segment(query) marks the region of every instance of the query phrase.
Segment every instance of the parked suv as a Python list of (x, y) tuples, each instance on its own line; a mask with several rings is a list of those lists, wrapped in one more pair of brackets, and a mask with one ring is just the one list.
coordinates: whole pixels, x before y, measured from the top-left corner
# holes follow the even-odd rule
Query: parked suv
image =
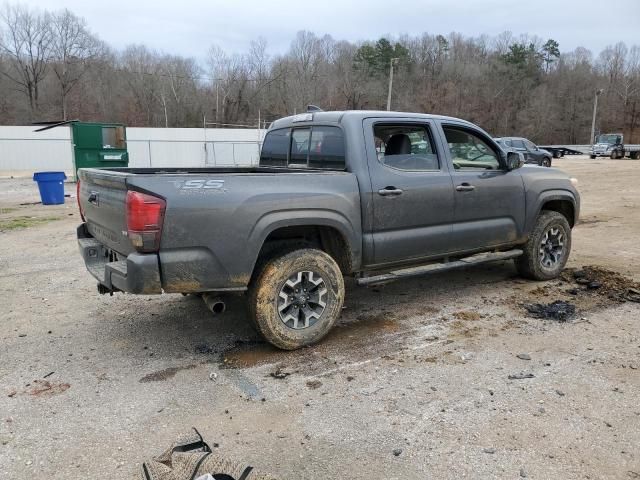
[(504, 137), (494, 139), (502, 146), (508, 148), (513, 148), (514, 150), (523, 154), (525, 163), (532, 164), (536, 164), (540, 166), (551, 167), (553, 154), (547, 150), (541, 149), (532, 142), (525, 138), (519, 137)]

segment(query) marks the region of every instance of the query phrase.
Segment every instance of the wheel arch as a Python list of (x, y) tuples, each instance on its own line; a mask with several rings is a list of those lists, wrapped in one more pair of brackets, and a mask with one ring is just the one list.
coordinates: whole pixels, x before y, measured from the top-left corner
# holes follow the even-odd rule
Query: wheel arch
[(540, 205), (534, 218), (534, 221), (539, 216), (542, 211), (554, 211), (564, 215), (572, 229), (575, 225), (576, 221), (576, 204), (575, 199), (571, 196), (551, 193), (541, 200)]
[(263, 217), (258, 221), (250, 236), (250, 245), (253, 245), (252, 272), (253, 277), (260, 258), (274, 250), (297, 244), (318, 248), (331, 256), (338, 264), (342, 272), (346, 274), (356, 271), (360, 266), (361, 260), (361, 242), (350, 222), (342, 214), (331, 211), (288, 211), (274, 212)]

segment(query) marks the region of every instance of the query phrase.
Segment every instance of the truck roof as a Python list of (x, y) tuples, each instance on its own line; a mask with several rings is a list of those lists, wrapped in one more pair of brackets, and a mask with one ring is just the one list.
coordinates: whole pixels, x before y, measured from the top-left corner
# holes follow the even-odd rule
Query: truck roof
[(373, 117), (378, 118), (413, 118), (420, 120), (435, 119), (453, 121), (473, 126), (470, 122), (454, 117), (412, 112), (381, 111), (371, 110), (347, 110), (345, 111), (325, 111), (307, 112), (278, 119), (271, 123), (270, 129), (283, 128), (294, 126), (311, 125), (315, 123), (334, 123), (341, 124), (353, 121), (360, 122), (364, 119)]

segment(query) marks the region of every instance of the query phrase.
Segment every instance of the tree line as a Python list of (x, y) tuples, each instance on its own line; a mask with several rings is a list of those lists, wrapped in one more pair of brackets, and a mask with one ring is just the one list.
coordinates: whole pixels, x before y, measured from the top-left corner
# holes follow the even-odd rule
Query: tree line
[(58, 11), (34, 10), (20, 4), (4, 6), (0, 13), (0, 125), (27, 124), (35, 121), (73, 119), (124, 123), (130, 126), (171, 127), (202, 127), (205, 121), (212, 126), (266, 126), (273, 119), (305, 110), (309, 103), (327, 110), (350, 109), (386, 109), (389, 68), (394, 63), (392, 110), (427, 112), (469, 119), (496, 136), (514, 135), (525, 136), (540, 143), (586, 144), (590, 141), (591, 117), (596, 90), (601, 89), (596, 130), (624, 132), (627, 143), (640, 143), (640, 47), (616, 43), (595, 54), (582, 47), (563, 53), (555, 40), (506, 32), (496, 37), (466, 37), (460, 34), (404, 36), (354, 43), (303, 31), (297, 33), (286, 53), (271, 55), (265, 38), (254, 39), (245, 53), (232, 55), (215, 45), (208, 47), (204, 63), (189, 57), (160, 53), (141, 44), (115, 51), (91, 31), (85, 20), (68, 10)]

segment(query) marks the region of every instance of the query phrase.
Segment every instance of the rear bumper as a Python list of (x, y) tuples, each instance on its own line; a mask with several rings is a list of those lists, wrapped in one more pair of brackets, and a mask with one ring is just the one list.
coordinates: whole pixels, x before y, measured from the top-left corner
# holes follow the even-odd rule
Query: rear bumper
[(77, 228), (77, 234), (79, 249), (89, 273), (97, 279), (100, 284), (110, 291), (120, 291), (137, 294), (161, 294), (162, 290), (158, 254), (150, 254), (131, 253), (124, 260), (110, 261), (112, 252), (89, 234), (84, 223)]

